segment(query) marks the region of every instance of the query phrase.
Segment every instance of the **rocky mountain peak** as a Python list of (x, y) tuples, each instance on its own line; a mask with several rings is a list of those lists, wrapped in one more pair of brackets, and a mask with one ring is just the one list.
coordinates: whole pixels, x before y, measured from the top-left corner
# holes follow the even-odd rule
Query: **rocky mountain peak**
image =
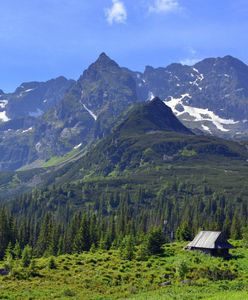
[(160, 98), (156, 96), (157, 97), (155, 97), (150, 101), (146, 103), (147, 107), (149, 107), (151, 109), (157, 109), (161, 110), (160, 109), (164, 110), (165, 108), (169, 110), (170, 112), (171, 110), (168, 106), (167, 107), (164, 103)]
[(148, 66), (145, 67), (145, 69), (144, 74), (154, 71), (154, 68), (153, 67), (148, 65)]
[(105, 68), (112, 67), (119, 67), (119, 65), (107, 55), (103, 52), (104, 53), (101, 53), (97, 60), (95, 60), (97, 61), (90, 66), (99, 67)]

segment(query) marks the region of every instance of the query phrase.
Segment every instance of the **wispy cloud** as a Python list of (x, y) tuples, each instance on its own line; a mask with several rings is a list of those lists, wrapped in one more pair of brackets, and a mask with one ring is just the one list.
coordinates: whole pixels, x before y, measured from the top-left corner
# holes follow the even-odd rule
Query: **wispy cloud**
[(125, 23), (125, 22), (127, 18), (127, 11), (123, 2), (119, 0), (112, 0), (112, 4), (111, 8), (106, 9), (106, 16), (108, 23), (112, 25), (114, 23)]
[(181, 64), (191, 66), (195, 64), (201, 60), (200, 58), (196, 59), (198, 58), (186, 58), (180, 61)]
[(150, 4), (149, 10), (150, 12), (161, 13), (168, 13), (177, 11), (181, 9), (181, 7), (178, 1), (176, 0), (154, 0), (154, 2), (151, 6)]
[(184, 65), (188, 65), (191, 66), (195, 64), (201, 60), (202, 60), (198, 54), (197, 50), (192, 47), (193, 46), (189, 46), (185, 49), (188, 53), (187, 56), (183, 59), (181, 59), (180, 63)]

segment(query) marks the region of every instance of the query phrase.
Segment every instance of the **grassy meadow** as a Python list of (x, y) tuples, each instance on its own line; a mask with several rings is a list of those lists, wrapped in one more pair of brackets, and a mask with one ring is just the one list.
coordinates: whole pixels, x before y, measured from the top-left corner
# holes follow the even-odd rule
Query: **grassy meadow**
[[(145, 262), (134, 259), (130, 261), (121, 259), (118, 250), (103, 251), (99, 250), (87, 253), (59, 256), (55, 258), (46, 258), (34, 259), (28, 268), (22, 267), (20, 261), (14, 261), (11, 274), (7, 276), (0, 276), (0, 299), (74, 299), (97, 300), (126, 299), (134, 300), (185, 299), (248, 299), (248, 249), (242, 247), (242, 242), (235, 242), (236, 249), (231, 250), (232, 259), (228, 260), (212, 257), (196, 252), (183, 251), (184, 243), (174, 243), (164, 245), (164, 254), (160, 256), (150, 256)], [(1, 267), (5, 266), (3, 261)]]

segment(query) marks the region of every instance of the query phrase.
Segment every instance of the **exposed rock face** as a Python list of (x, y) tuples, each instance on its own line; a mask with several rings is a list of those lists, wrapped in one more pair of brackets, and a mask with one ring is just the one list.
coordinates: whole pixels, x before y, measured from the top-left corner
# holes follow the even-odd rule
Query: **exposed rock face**
[(248, 111), (248, 66), (239, 60), (230, 56), (220, 58), (212, 58), (206, 59), (192, 66), (187, 66), (179, 64), (172, 64), (165, 68), (158, 68), (146, 67), (144, 74), (140, 73), (132, 73), (137, 83), (137, 91), (138, 95), (143, 101), (148, 100), (155, 96), (159, 96), (168, 105), (172, 108), (174, 112), (186, 126), (199, 129), (209, 134), (210, 133), (230, 138), (235, 137), (246, 137), (248, 129), (247, 115)]
[[(117, 117), (133, 104), (153, 99), (156, 95), (168, 106), (184, 125), (198, 134), (216, 135), (227, 138), (243, 139), (248, 138), (248, 66), (229, 55), (223, 58), (208, 58), (192, 66), (187, 66), (174, 63), (165, 68), (146, 67), (144, 73), (131, 71), (121, 67), (103, 52), (96, 61), (75, 81), (61, 77), (41, 83), (37, 82), (24, 83), (11, 94), (6, 94), (0, 89), (0, 170), (15, 169), (38, 160), (46, 160), (55, 155), (63, 155), (77, 146), (83, 147), (96, 139), (102, 138), (111, 132), (115, 124)], [(169, 110), (156, 102), (161, 111), (156, 117), (158, 123), (163, 122), (163, 115)], [(174, 122), (171, 117), (170, 122)]]
[(55, 79), (50, 80), (46, 82), (35, 82), (23, 83), (16, 89), (14, 93), (8, 94), (4, 96), (8, 102), (6, 106), (6, 110), (7, 114), (10, 119), (15, 119), (29, 116), (34, 117), (38, 117), (40, 116), (49, 110), (49, 108), (53, 107), (61, 101), (68, 90), (74, 84), (74, 80), (68, 80), (62, 76)]
[[(2, 159), (0, 159), (0, 169), (15, 169), (20, 167), (37, 159), (41, 159), (45, 160), (55, 155), (62, 155), (71, 150), (77, 145), (85, 146), (93, 140), (102, 136), (111, 130), (114, 121), (119, 115), (123, 111), (131, 104), (137, 102), (136, 87), (136, 83), (129, 71), (120, 67), (103, 52), (96, 61), (82, 75), (77, 82), (69, 81), (62, 77), (43, 83), (32, 82), (22, 84), (13, 94), (5, 95), (1, 95), (0, 101), (5, 110), (2, 112), (3, 121), (0, 125), (0, 150), (2, 154)], [(2, 98), (6, 98), (5, 102), (1, 101)]]

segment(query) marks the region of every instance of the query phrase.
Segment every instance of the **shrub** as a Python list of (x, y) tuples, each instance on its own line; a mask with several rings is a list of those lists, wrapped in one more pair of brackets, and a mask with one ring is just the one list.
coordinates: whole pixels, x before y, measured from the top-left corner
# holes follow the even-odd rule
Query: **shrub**
[(69, 289), (65, 289), (67, 290), (64, 290), (63, 295), (67, 297), (72, 297), (76, 296), (76, 294), (73, 290)]
[(126, 236), (123, 240), (120, 247), (120, 256), (122, 259), (131, 260), (134, 258), (135, 254), (134, 255), (135, 250), (135, 246), (134, 241), (132, 236)]
[(248, 248), (248, 228), (246, 227), (244, 228), (243, 229), (242, 237), (243, 239), (243, 246), (244, 248)]
[(184, 260), (183, 260), (179, 262), (176, 267), (176, 271), (178, 276), (181, 280), (185, 279), (185, 278), (189, 271), (188, 265), (186, 261)]
[(136, 255), (136, 259), (140, 261), (146, 261), (148, 258), (148, 253), (149, 255), (148, 251), (147, 242), (143, 242), (138, 248)]
[(55, 261), (54, 257), (51, 257), (48, 262), (48, 268), (51, 269), (56, 269), (57, 267), (57, 265)]
[(33, 259), (32, 258), (29, 269), (30, 270), (29, 273), (31, 277), (41, 276), (40, 275), (38, 271), (38, 269), (36, 265), (36, 261)]
[(235, 279), (237, 275), (236, 276), (235, 272), (229, 269), (223, 269), (219, 267), (215, 266), (210, 268), (205, 269), (205, 268), (198, 271), (198, 275), (203, 278), (207, 278), (207, 279), (215, 281), (218, 280), (231, 280)]

